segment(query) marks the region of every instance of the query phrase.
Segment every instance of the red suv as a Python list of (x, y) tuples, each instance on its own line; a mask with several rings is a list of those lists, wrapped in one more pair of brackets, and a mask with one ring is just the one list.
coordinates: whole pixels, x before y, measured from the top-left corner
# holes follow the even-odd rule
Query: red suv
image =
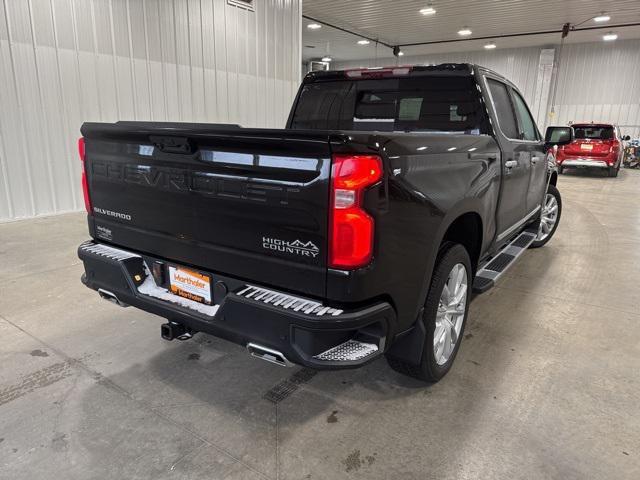
[(556, 159), (559, 173), (563, 173), (564, 169), (568, 167), (583, 167), (607, 169), (609, 176), (613, 177), (617, 176), (623, 157), (624, 148), (622, 142), (629, 137), (622, 137), (619, 129), (616, 125), (596, 123), (577, 123), (572, 125), (574, 133), (574, 140), (567, 145), (559, 147), (556, 154)]

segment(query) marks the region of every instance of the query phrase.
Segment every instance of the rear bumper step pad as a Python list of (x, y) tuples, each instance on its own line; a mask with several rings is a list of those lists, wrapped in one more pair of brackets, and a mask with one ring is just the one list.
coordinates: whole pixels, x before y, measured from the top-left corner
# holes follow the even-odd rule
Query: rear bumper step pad
[(361, 360), (373, 354), (378, 352), (379, 349), (377, 345), (369, 343), (365, 343), (357, 340), (351, 339), (339, 345), (319, 354), (313, 357), (319, 360), (334, 361), (354, 361)]
[(321, 316), (326, 315), (337, 316), (343, 313), (344, 310), (328, 307), (319, 302), (284, 293), (250, 285), (246, 285), (246, 287), (237, 292), (236, 295), (285, 309), (291, 309), (292, 311)]

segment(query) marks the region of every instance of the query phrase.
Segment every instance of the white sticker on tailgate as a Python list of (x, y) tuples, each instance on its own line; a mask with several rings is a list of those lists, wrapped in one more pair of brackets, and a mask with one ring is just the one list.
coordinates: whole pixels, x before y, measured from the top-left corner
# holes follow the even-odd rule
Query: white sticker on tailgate
[(170, 291), (174, 294), (200, 303), (211, 304), (211, 282), (209, 277), (193, 271), (181, 268), (170, 266), (169, 269)]

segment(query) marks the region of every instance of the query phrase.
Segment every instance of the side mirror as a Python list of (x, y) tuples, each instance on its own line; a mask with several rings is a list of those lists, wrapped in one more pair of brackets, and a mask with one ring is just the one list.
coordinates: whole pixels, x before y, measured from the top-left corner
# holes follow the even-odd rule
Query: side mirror
[(624, 136), (623, 139), (624, 141), (628, 141), (630, 140), (630, 136), (628, 135)]
[(545, 145), (547, 149), (555, 145), (559, 146), (568, 144), (573, 141), (573, 129), (570, 127), (566, 127), (562, 126), (560, 127), (548, 127), (546, 131), (545, 138)]

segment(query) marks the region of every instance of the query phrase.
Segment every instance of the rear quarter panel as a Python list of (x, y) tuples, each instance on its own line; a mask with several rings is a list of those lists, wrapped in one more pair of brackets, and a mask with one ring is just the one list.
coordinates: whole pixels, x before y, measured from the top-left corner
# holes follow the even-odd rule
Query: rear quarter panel
[(376, 220), (374, 260), (370, 266), (347, 275), (329, 270), (327, 288), (329, 298), (357, 301), (377, 296), (384, 297), (395, 306), (398, 316), (398, 332), (412, 325), (425, 299), (439, 245), (447, 229), (456, 218), (467, 212), (475, 212), (481, 217), (483, 226), (483, 251), (491, 244), (495, 233), (495, 213), (499, 194), (500, 176), (500, 151), (494, 139), (486, 135), (406, 134), (367, 135), (361, 132), (350, 134), (348, 145), (332, 145), (333, 152), (355, 148), (363, 152), (379, 153), (385, 161), (385, 181), (368, 192), (365, 204)]

